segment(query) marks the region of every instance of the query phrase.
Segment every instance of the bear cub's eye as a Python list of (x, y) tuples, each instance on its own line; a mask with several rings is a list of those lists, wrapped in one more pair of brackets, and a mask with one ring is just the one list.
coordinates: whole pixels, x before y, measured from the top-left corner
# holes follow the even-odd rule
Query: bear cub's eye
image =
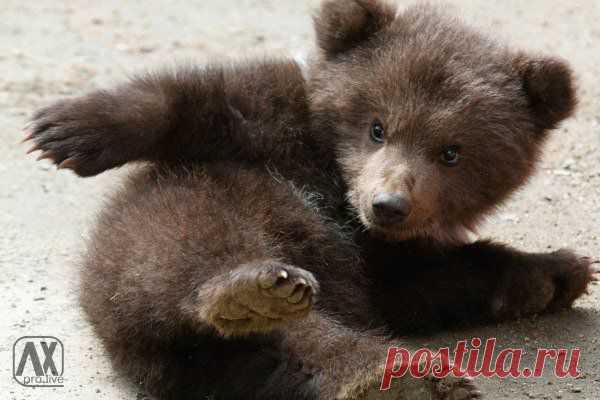
[(385, 131), (381, 122), (377, 119), (375, 119), (372, 124), (371, 126), (370, 137), (373, 142), (378, 143), (383, 143), (385, 139)]
[(444, 148), (440, 156), (441, 161), (447, 166), (456, 166), (458, 163), (460, 159), (459, 148), (458, 146), (449, 146)]

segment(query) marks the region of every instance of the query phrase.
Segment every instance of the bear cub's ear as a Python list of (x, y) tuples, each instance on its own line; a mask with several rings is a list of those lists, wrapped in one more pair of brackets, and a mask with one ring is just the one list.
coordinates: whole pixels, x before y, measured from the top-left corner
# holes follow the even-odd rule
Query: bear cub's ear
[(554, 129), (563, 120), (569, 117), (574, 113), (577, 103), (576, 90), (572, 71), (566, 62), (560, 59), (548, 57), (532, 58), (520, 54), (515, 63), (517, 70), (522, 80), (523, 88), (528, 97), (530, 107), (536, 120), (536, 125), (543, 130)]
[(392, 23), (395, 18), (396, 12), (395, 8), (383, 0), (325, 0), (314, 19), (317, 40), (320, 47), (324, 52), (326, 57), (330, 58), (349, 50), (368, 39), (374, 34)]

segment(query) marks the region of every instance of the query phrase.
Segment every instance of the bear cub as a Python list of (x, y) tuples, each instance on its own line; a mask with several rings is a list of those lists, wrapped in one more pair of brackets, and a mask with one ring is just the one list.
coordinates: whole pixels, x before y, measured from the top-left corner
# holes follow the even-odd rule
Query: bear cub
[(399, 12), (380, 0), (326, 0), (314, 18), (319, 55), (310, 62), (306, 76), (292, 60), (255, 61), (227, 67), (201, 67), (141, 75), (114, 88), (58, 102), (36, 112), (27, 128), (27, 137), (46, 159), (86, 177), (132, 162), (142, 162), (101, 211), (82, 264), (81, 305), (116, 367), (159, 399), (474, 399), (482, 396), (470, 379), (398, 378), (390, 391), (378, 391), (388, 347), (399, 343), (390, 338), (470, 324), (493, 322), (570, 307), (586, 290), (595, 273), (591, 261), (568, 250), (546, 253), (527, 253), (490, 241), (468, 242), (468, 233), (529, 179), (550, 132), (575, 111), (576, 99), (571, 70), (562, 59), (515, 51), (470, 28), (435, 6), (416, 5)]

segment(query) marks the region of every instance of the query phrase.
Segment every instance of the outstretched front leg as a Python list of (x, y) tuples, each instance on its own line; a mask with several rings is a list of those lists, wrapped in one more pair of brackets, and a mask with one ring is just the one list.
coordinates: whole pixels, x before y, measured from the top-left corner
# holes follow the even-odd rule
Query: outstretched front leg
[(176, 162), (187, 160), (211, 161), (218, 160), (240, 160), (244, 161), (288, 156), (298, 146), (312, 146), (308, 134), (308, 104), (305, 91), (305, 83), (299, 68), (294, 62), (281, 61), (256, 63), (231, 67), (181, 68), (174, 71), (139, 76), (111, 90), (99, 90), (84, 96), (59, 101), (36, 112), (26, 127), (26, 140), (31, 140), (34, 144), (30, 151), (41, 150), (40, 158), (48, 158), (60, 168), (70, 168), (81, 176), (91, 176), (132, 161), (153, 161)]
[(405, 243), (389, 244), (373, 242), (367, 247), (366, 256), (369, 270), (374, 282), (372, 296), (374, 303), (383, 310), (384, 316), (392, 330), (402, 333), (427, 331), (466, 324), (504, 320), (571, 307), (574, 301), (586, 292), (598, 271), (591, 259), (579, 256), (567, 249), (549, 253), (524, 253), (506, 246), (483, 241), (454, 248), (439, 247), (429, 242), (410, 241)]
[(500, 276), (500, 280), (492, 294), (491, 313), (494, 319), (508, 319), (537, 313), (557, 311), (561, 309), (570, 308), (577, 299), (588, 291), (588, 287), (591, 282), (597, 279), (598, 269), (594, 267), (594, 261), (587, 257), (582, 257), (569, 250), (560, 250), (550, 253), (538, 253), (530, 254), (515, 252), (512, 262), (513, 267)]

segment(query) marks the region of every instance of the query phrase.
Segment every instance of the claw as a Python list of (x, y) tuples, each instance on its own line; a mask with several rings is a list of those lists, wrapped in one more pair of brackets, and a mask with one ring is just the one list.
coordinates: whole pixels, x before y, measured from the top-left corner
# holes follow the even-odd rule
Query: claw
[(54, 156), (53, 155), (51, 151), (44, 151), (41, 155), (37, 157), (36, 161), (39, 161), (43, 159), (50, 159)]
[(30, 140), (34, 137), (34, 133), (30, 131), (26, 130), (25, 132), (26, 136), (20, 141), (20, 144), (22, 144)]
[(288, 274), (287, 271), (283, 270), (280, 270), (277, 275), (278, 277), (279, 278), (284, 279), (284, 280), (288, 278)]
[(38, 146), (40, 145), (35, 144), (34, 146), (29, 149), (26, 153), (27, 154), (29, 154), (33, 152), (42, 149)]
[(25, 131), (29, 131), (32, 126), (34, 125), (34, 121), (30, 121), (28, 122), (23, 126), (23, 130)]
[(67, 158), (59, 164), (58, 163), (57, 169), (73, 169), (75, 168), (77, 164), (75, 160), (72, 158)]
[(288, 302), (293, 304), (297, 304), (305, 297), (307, 289), (305, 287), (301, 286), (300, 287), (296, 287), (292, 293), (287, 299)]
[(272, 288), (272, 287), (277, 285), (281, 283), (286, 279), (287, 279), (288, 275), (287, 271), (283, 270), (280, 270), (275, 274), (269, 271), (264, 271), (260, 273), (259, 280), (260, 286), (264, 289)]

